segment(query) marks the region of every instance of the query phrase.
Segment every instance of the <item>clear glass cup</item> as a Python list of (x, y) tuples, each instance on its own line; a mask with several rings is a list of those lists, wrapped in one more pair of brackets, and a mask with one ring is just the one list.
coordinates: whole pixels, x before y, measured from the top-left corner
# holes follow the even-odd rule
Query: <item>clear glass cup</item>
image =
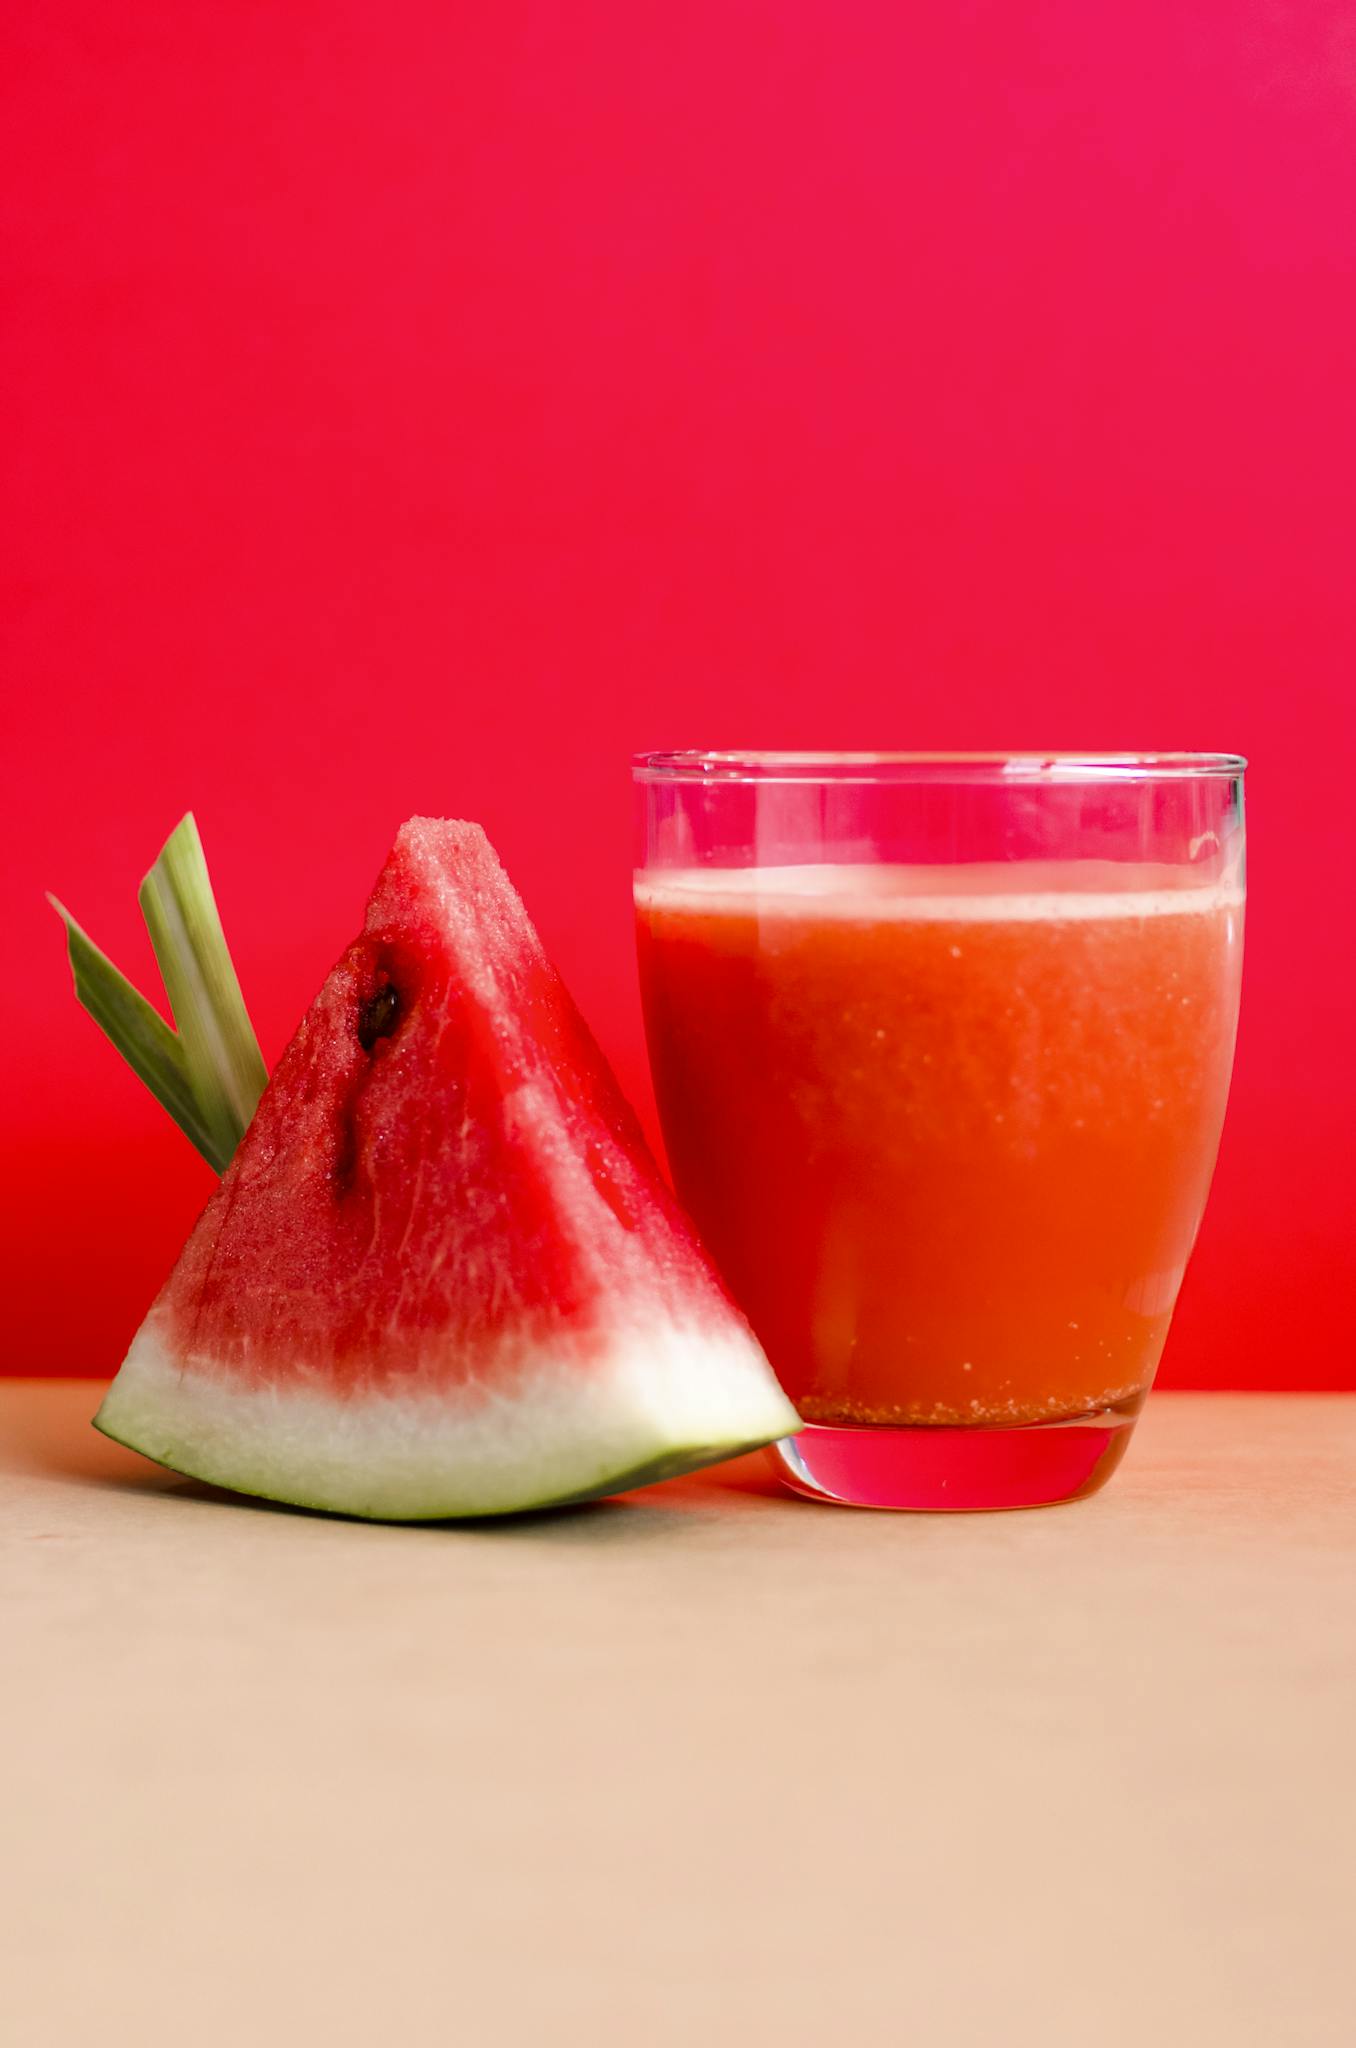
[(638, 757), (637, 939), (650, 1059), (675, 1185), (807, 1426), (773, 1454), (782, 1481), (812, 1498), (896, 1509), (982, 1509), (1042, 1505), (1094, 1492), (1118, 1464), (1155, 1373), (1212, 1177), (1228, 1090), (1238, 1010), (1244, 903), (1243, 759), (1226, 755), (1145, 756), (669, 753)]

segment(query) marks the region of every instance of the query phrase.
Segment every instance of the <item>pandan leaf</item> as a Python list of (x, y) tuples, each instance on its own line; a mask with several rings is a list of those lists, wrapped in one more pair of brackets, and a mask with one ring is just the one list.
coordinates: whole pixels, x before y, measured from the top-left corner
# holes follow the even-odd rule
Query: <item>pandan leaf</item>
[(54, 896), (48, 898), (64, 921), (77, 998), (131, 1067), (217, 1173), (224, 1172), (254, 1112), (267, 1075), (224, 938), (195, 821), (189, 813), (176, 828), (141, 886), (140, 901), (175, 1019), (174, 1030), (98, 948)]
[(244, 1003), (217, 910), (196, 821), (190, 812), (176, 827), (140, 887), (139, 900), (171, 1006), (195, 1102), (217, 1149), (229, 1160), (252, 1117), (268, 1076)]

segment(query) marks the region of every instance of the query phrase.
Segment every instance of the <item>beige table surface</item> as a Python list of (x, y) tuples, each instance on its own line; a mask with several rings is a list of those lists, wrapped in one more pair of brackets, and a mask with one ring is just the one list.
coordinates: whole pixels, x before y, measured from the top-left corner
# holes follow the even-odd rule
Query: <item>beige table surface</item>
[(1356, 2043), (1356, 1398), (1158, 1395), (1111, 1489), (1073, 1508), (988, 1517), (883, 1516), (804, 1505), (750, 1489), (747, 1466), (556, 1517), (474, 1528), (382, 1528), (235, 1503), (150, 1468), (89, 1432), (93, 1386), (0, 1384), (1, 2038), (8, 2048), (247, 2044), (791, 2043), (1178, 2044), (1281, 2048)]

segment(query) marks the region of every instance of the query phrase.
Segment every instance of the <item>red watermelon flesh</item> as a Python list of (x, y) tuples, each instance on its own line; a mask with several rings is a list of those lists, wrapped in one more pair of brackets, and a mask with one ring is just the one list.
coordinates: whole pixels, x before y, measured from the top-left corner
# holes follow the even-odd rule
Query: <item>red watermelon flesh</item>
[(601, 1494), (707, 1462), (795, 1430), (799, 1422), (662, 1179), (607, 1063), (562, 984), (484, 834), (476, 825), (415, 818), (403, 827), (369, 902), (363, 931), (335, 966), (279, 1063), (238, 1151), (138, 1334), (96, 1420), (104, 1432), (173, 1468), (247, 1493), (358, 1514), (405, 1519), (502, 1512)]

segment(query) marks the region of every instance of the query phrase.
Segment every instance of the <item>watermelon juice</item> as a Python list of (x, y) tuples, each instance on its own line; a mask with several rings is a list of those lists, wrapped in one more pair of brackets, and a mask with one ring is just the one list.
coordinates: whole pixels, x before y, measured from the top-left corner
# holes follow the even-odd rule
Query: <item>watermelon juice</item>
[(1136, 1411), (1154, 1375), (1208, 1190), (1222, 1125), (1238, 1008), (1242, 888), (1177, 865), (1085, 860), (936, 866), (832, 865), (641, 871), (635, 887), (642, 988), (656, 1090), (676, 1186), (801, 1415), (814, 1425), (999, 1428)]

